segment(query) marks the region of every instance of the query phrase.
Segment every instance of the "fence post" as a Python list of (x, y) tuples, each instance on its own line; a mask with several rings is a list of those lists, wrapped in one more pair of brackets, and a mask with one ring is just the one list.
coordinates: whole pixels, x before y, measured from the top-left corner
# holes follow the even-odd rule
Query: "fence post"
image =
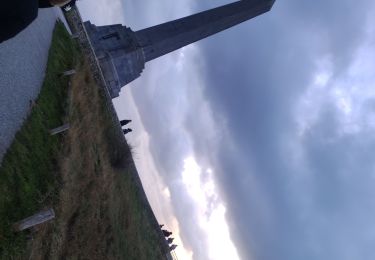
[(24, 219), (14, 224), (14, 229), (17, 231), (21, 231), (30, 228), (48, 221), (54, 218), (55, 218), (55, 213), (53, 209), (51, 207), (50, 209), (44, 210), (43, 210), (32, 216)]
[(69, 70), (62, 73), (62, 76), (69, 76), (74, 74), (77, 72), (73, 69), (71, 70)]
[(48, 132), (50, 132), (50, 135), (55, 135), (59, 133), (63, 132), (69, 129), (70, 126), (68, 122), (67, 124), (65, 124), (59, 127), (52, 129)]

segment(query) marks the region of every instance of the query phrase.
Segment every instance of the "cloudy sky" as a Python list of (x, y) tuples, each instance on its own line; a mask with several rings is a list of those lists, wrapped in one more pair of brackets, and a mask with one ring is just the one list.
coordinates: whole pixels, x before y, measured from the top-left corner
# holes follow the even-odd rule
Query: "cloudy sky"
[[(120, 97), (114, 100), (120, 117), (133, 119), (132, 126), (134, 132), (127, 136), (135, 151), (134, 157), (150, 201), (158, 219), (175, 232), (179, 246), (177, 252), (179, 259), (308, 260), (358, 260), (375, 259), (375, 162), (373, 158), (375, 147), (375, 2), (370, 0), (325, 0), (308, 1), (290, 0), (276, 2), (271, 12), (226, 31), (148, 63), (141, 77), (123, 89)], [(136, 30), (231, 2), (220, 0), (126, 0), (96, 1), (101, 7), (85, 0), (80, 2), (80, 8), (84, 17), (99, 25), (114, 23), (122, 23)]]

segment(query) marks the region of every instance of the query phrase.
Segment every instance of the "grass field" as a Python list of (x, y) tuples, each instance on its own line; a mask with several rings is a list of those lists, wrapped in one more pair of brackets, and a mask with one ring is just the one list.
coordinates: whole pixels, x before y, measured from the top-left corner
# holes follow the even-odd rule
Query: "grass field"
[[(120, 146), (118, 131), (105, 105), (105, 101), (101, 89), (97, 87), (91, 75), (89, 67), (77, 51), (74, 43), (69, 39), (62, 25), (58, 24), (55, 31), (48, 66), (46, 80), (37, 103), (4, 159), (0, 174), (0, 229), (0, 260), (13, 257), (39, 259), (165, 259), (166, 246), (152, 212), (139, 183), (129, 147)], [(11, 230), (11, 224), (48, 206), (52, 206), (57, 214), (55, 220), (49, 223), (40, 225), (31, 232), (33, 240), (26, 241), (27, 232), (15, 233)], [(70, 122), (70, 129), (61, 136), (49, 137), (48, 130), (64, 122)], [(71, 79), (71, 86), (67, 89), (67, 80), (54, 76), (65, 69), (70, 68), (74, 65), (78, 71)]]
[[(45, 80), (40, 94), (21, 130), (17, 134), (12, 144), (4, 158), (0, 170), (0, 258), (5, 258), (16, 255), (21, 255), (25, 246), (26, 242), (24, 233), (16, 234), (11, 230), (12, 223), (30, 215), (52, 202), (59, 178), (57, 174), (57, 155), (61, 141), (58, 136), (49, 136), (48, 130), (63, 123), (66, 108), (67, 80), (58, 75), (63, 71), (72, 67), (75, 62), (73, 57), (77, 57), (77, 50), (63, 27), (60, 25), (55, 28), (54, 36), (50, 51)], [(50, 193), (50, 197), (45, 196)]]

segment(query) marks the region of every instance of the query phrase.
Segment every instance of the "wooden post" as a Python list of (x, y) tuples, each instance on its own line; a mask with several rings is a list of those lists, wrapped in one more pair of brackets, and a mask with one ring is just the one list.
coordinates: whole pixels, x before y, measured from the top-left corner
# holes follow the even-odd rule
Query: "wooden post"
[(62, 73), (62, 76), (69, 76), (74, 74), (77, 72), (73, 69), (71, 70), (69, 70)]
[(55, 218), (55, 213), (53, 209), (51, 208), (46, 210), (41, 211), (34, 215), (30, 217), (24, 219), (14, 224), (14, 229), (17, 231), (21, 231), (30, 228), (48, 221), (54, 218)]
[(55, 135), (59, 133), (63, 132), (69, 129), (70, 126), (68, 122), (67, 124), (65, 124), (59, 127), (52, 129), (49, 131), (51, 135)]

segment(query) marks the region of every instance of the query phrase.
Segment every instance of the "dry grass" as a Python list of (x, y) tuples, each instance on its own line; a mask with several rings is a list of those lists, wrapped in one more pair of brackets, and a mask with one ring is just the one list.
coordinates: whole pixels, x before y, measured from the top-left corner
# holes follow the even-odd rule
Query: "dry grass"
[(62, 181), (58, 204), (55, 208), (57, 216), (56, 223), (46, 227), (36, 236), (32, 258), (39, 259), (46, 257), (53, 259), (65, 258), (104, 259), (114, 253), (109, 242), (108, 247), (103, 247), (102, 240), (111, 241), (111, 228), (109, 224), (108, 215), (105, 211), (108, 207), (108, 191), (112, 189), (114, 174), (108, 162), (107, 150), (102, 148), (106, 145), (103, 139), (103, 120), (100, 111), (100, 101), (97, 89), (93, 84), (86, 67), (73, 77), (69, 103), (69, 121), (71, 126), (65, 137), (60, 162), (60, 170)]
[[(88, 66), (82, 64), (73, 78), (69, 96), (69, 115), (66, 121), (70, 122), (71, 127), (65, 135), (59, 163), (62, 182), (55, 211), (57, 216), (54, 222), (40, 227), (32, 243), (31, 259), (163, 259), (164, 246), (151, 215), (148, 203), (144, 201), (142, 192), (136, 184), (131, 174), (136, 172), (133, 162), (121, 169), (113, 167), (111, 161), (112, 151), (116, 150), (114, 143), (108, 140), (113, 127), (112, 123), (105, 111), (101, 95), (91, 76)], [(126, 158), (128, 162), (132, 162), (129, 150)]]

